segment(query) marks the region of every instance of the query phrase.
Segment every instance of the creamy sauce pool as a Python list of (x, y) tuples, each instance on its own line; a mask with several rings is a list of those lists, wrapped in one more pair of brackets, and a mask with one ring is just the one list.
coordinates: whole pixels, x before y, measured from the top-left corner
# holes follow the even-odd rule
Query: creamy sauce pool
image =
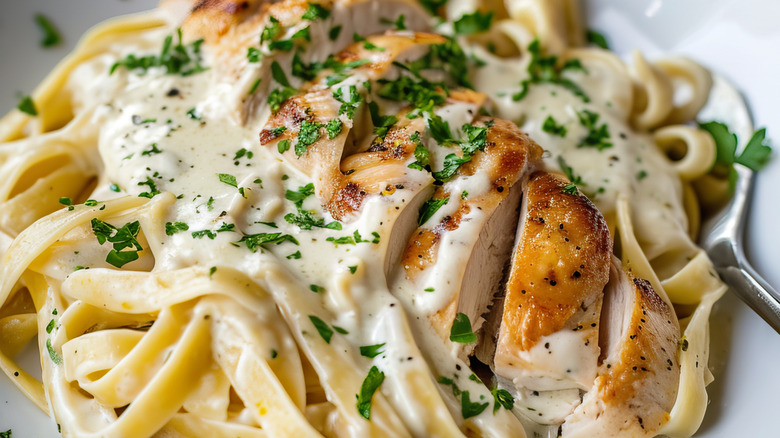
[[(387, 351), (374, 362), (390, 376), (410, 358), (424, 360), (392, 338), (402, 308), (388, 291), (384, 274), (384, 253), (392, 224), (384, 220), (409, 201), (410, 194), (398, 189), (392, 196), (368, 198), (359, 219), (336, 230), (317, 228), (303, 231), (283, 218), (298, 211), (285, 197), (286, 191), (296, 191), (310, 182), (304, 175), (286, 165), (275, 151), (259, 145), (257, 125), (241, 126), (223, 99), (226, 84), (217, 85), (213, 70), (186, 77), (168, 75), (152, 70), (142, 76), (122, 70), (109, 77), (108, 67), (127, 53), (156, 51), (166, 33), (155, 30), (132, 46), (117, 47), (114, 54), (100, 57), (79, 67), (69, 84), (80, 108), (91, 112), (107, 180), (100, 182), (93, 199), (169, 191), (176, 197), (164, 221), (187, 224), (187, 229), (170, 235), (147, 233), (156, 256), (155, 270), (171, 270), (193, 265), (234, 267), (251, 275), (261, 270), (259, 261), (277, 266), (313, 292), (297, 298), (311, 306), (322, 305), (338, 317), (333, 323), (347, 330), (348, 341), (355, 346), (387, 343)], [(558, 170), (559, 155), (583, 181), (579, 189), (588, 194), (609, 220), (615, 212), (616, 199), (625, 195), (633, 206), (635, 226), (661, 247), (678, 238), (688, 242), (679, 180), (648, 136), (633, 132), (622, 114), (599, 96), (611, 96), (610, 83), (600, 80), (599, 65), (584, 64), (590, 72), (570, 75), (592, 99), (589, 104), (562, 87), (545, 84), (532, 86), (524, 99), (516, 102), (511, 97), (526, 74), (527, 60), (503, 60), (485, 56), (487, 65), (474, 71), (475, 87), (491, 96), (496, 116), (514, 121), (548, 152), (547, 167)], [(597, 125), (607, 124), (611, 146), (602, 150), (577, 145), (589, 132), (578, 118), (583, 109), (599, 115)], [(437, 368), (456, 370), (456, 354), (444, 350), (436, 332), (417, 334), (421, 349), (439, 352)], [(281, 233), (293, 236), (300, 245), (288, 241), (253, 252), (239, 242), (243, 235)], [(553, 416), (572, 394), (551, 395), (524, 402), (520, 395), (518, 403), (531, 406), (546, 418)], [(472, 119), (474, 109), (462, 104), (437, 113), (454, 128)], [(479, 194), (489, 189), (489, 182), (478, 175), (447, 188), (451, 193)], [(430, 287), (448, 289), (459, 274), (446, 269), (446, 260), (441, 260), (443, 267), (428, 279)], [(412, 321), (447, 302), (447, 297), (431, 293), (416, 305), (419, 314), (406, 316)], [(469, 381), (467, 373), (459, 373), (458, 384), (478, 396), (491, 397), (484, 387)], [(313, 196), (309, 196), (302, 206), (329, 223), (333, 221)], [(69, 258), (73, 266), (88, 266), (98, 257), (94, 249)], [(567, 130), (566, 136), (552, 135), (542, 127), (548, 115)], [(429, 143), (435, 171), (448, 151)], [(434, 223), (456, 205), (444, 206), (428, 223)], [(566, 358), (567, 352), (552, 346), (556, 357)], [(235, 186), (221, 178), (219, 174), (235, 177)], [(425, 330), (425, 324), (413, 323), (413, 327)], [(330, 53), (326, 44), (317, 53)], [(444, 242), (457, 250), (458, 242)], [(353, 242), (357, 232), (363, 241)], [(338, 243), (341, 237), (354, 243)], [(406, 400), (413, 407), (414, 398)]]

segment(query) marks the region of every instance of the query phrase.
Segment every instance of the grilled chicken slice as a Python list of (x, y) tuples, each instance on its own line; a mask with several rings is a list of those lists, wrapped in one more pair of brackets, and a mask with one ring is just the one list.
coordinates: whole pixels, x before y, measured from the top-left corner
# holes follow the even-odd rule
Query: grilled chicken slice
[(516, 244), (506, 288), (493, 365), (494, 371), (500, 376), (513, 382), (515, 388), (539, 391), (576, 389), (589, 390), (596, 375), (599, 353), (599, 320), (604, 288), (608, 281), (612, 241), (606, 222), (595, 206), (561, 177), (545, 172), (538, 172), (531, 176), (525, 191)]
[[(475, 126), (488, 126), (486, 147), (483, 152), (477, 152), (471, 161), (463, 165), (453, 179), (438, 187), (432, 200), (449, 199), (434, 216), (415, 231), (406, 246), (393, 286), (397, 295), (404, 297), (402, 301), (413, 304), (410, 310), (415, 314), (428, 316), (431, 325), (448, 344), (452, 325), (458, 313), (465, 313), (476, 332), (481, 324), (480, 314), (484, 313), (501, 280), (503, 267), (511, 252), (511, 239), (504, 238), (506, 231), (515, 227), (520, 196), (524, 182), (540, 161), (542, 150), (513, 124), (504, 120), (479, 117)], [(451, 344), (452, 349), (464, 357), (475, 345)]]
[(680, 336), (680, 330), (674, 310), (655, 292), (648, 281), (634, 277), (623, 269), (619, 260), (613, 257), (610, 275), (610, 281), (606, 289), (601, 321), (602, 328), (600, 340), (603, 361), (592, 389), (584, 395), (582, 404), (565, 421), (562, 431), (565, 438), (618, 436), (623, 437), (652, 437), (668, 419), (676, 398), (680, 374), (677, 352)]
[[(332, 90), (327, 84), (334, 71), (326, 68), (317, 78), (301, 87), (300, 94), (285, 101), (277, 112), (271, 116), (260, 134), (260, 143), (279, 152), (287, 162), (312, 178), (318, 198), (337, 220), (349, 220), (351, 214), (358, 211), (365, 196), (396, 190), (396, 185), (404, 187), (410, 170), (404, 163), (413, 154), (416, 144), (409, 139), (413, 133), (425, 130), (423, 118), (407, 119), (403, 108), (398, 115), (398, 122), (383, 140), (372, 133), (373, 125), (363, 102), (367, 93), (362, 83), (369, 80), (375, 81), (386, 75), (397, 74), (392, 62), (402, 57), (414, 59), (427, 54), (429, 44), (439, 44), (445, 41), (441, 36), (429, 34), (408, 34), (401, 35), (382, 35), (369, 37), (368, 42), (384, 50), (368, 50), (363, 43), (353, 44), (334, 57), (335, 64), (366, 63), (351, 69), (352, 78), (347, 85), (335, 85)], [(332, 138), (325, 126), (334, 120), (341, 125), (340, 133)], [(340, 110), (346, 101), (350, 103), (354, 118)], [(302, 147), (306, 138), (317, 139)]]

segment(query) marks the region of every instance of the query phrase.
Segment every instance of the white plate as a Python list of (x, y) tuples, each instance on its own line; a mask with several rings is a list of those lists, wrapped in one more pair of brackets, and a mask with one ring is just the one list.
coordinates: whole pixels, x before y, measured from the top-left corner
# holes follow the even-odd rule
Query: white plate
[[(605, 33), (617, 53), (624, 54), (637, 47), (653, 58), (664, 52), (686, 54), (730, 79), (743, 91), (753, 111), (756, 126), (766, 126), (770, 137), (780, 138), (780, 49), (780, 28), (776, 23), (780, 13), (780, 2), (761, 0), (688, 0), (684, 2), (665, 2), (661, 0), (589, 0), (588, 5), (589, 27)], [(712, 356), (710, 365), (717, 380), (708, 388), (712, 400), (698, 437), (767, 436), (776, 435), (774, 422), (780, 385), (776, 370), (780, 361), (780, 336), (738, 300), (729, 294), (717, 304), (712, 320)], [(90, 0), (74, 0), (62, 1), (29, 0), (5, 3), (0, 19), (0, 113), (15, 107), (19, 93), (27, 94), (74, 45), (81, 34), (90, 26), (111, 16), (148, 9), (156, 4), (156, 0), (98, 1)], [(746, 237), (748, 256), (758, 271), (773, 285), (780, 288), (780, 270), (774, 268), (780, 258), (780, 232), (775, 228), (780, 212), (777, 193), (780, 186), (780, 158), (776, 158), (760, 173)], [(56, 425), (21, 395), (6, 378), (0, 378), (0, 432), (12, 428), (16, 437), (56, 437)], [(61, 31), (65, 40), (63, 46), (47, 50), (39, 48), (39, 32), (32, 20), (36, 12), (45, 13)], [(30, 363), (29, 370), (38, 364)]]

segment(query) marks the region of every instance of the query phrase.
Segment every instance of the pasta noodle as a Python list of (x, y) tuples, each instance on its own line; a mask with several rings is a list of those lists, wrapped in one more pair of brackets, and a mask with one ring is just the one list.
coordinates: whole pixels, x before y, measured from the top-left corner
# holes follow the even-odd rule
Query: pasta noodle
[[(539, 169), (566, 174), (565, 195), (586, 194), (599, 210), (623, 266), (635, 283), (646, 286), (679, 321), (681, 341), (675, 355), (680, 380), (663, 424), (648, 426), (647, 436), (689, 437), (697, 431), (707, 406), (709, 313), (726, 288), (695, 241), (700, 219), (703, 185), (724, 183), (710, 173), (717, 151), (710, 135), (690, 124), (706, 101), (712, 81), (706, 69), (683, 57), (649, 61), (636, 51), (629, 65), (608, 50), (587, 45), (578, 0), (453, 1), (435, 10), (448, 18), (440, 24), (411, 0), (385, 0), (203, 2), (167, 0), (155, 11), (111, 20), (93, 29), (32, 94), (38, 116), (13, 111), (0, 121), (0, 252), (0, 368), (28, 398), (58, 421), (65, 436), (521, 436), (556, 436), (589, 389), (562, 387), (536, 392), (476, 364), (500, 308), (490, 300), (509, 286), (499, 277), (509, 261), (524, 189)], [(42, 383), (21, 369), (13, 359), (36, 336), (42, 359)]]

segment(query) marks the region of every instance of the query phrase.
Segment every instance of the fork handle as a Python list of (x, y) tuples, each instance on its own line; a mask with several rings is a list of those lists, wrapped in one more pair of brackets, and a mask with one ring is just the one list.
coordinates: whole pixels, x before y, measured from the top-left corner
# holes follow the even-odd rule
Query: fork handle
[(765, 321), (780, 334), (780, 294), (775, 290), (743, 259), (740, 261), (739, 266), (727, 266), (719, 268), (718, 271), (725, 282), (730, 286), (734, 293), (765, 320)]

